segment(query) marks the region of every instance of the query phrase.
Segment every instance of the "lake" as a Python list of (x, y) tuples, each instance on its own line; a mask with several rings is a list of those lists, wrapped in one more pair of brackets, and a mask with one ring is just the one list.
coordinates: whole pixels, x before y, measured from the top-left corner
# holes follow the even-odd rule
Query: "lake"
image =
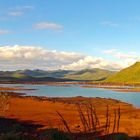
[(113, 91), (108, 89), (98, 88), (90, 88), (80, 87), (80, 85), (61, 86), (57, 86), (39, 85), (15, 84), (0, 84), (0, 86), (9, 87), (22, 87), (26, 89), (37, 89), (35, 90), (22, 90), (16, 91), (14, 92), (22, 93), (26, 93), (27, 95), (34, 96), (40, 96), (57, 97), (72, 97), (76, 96), (93, 97), (110, 98), (117, 99), (126, 102), (130, 103), (137, 107), (140, 107), (140, 92), (123, 92)]

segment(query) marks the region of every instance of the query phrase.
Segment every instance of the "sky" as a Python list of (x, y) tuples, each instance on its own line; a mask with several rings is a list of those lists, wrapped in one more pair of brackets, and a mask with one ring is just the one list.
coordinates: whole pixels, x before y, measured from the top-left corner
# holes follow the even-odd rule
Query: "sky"
[(58, 69), (73, 70), (77, 70), (87, 68), (100, 68), (112, 70), (119, 70), (129, 66), (140, 60), (140, 7), (139, 9), (140, 1), (138, 0), (58, 0), (0, 0), (0, 66), (0, 70), (34, 69), (54, 70)]

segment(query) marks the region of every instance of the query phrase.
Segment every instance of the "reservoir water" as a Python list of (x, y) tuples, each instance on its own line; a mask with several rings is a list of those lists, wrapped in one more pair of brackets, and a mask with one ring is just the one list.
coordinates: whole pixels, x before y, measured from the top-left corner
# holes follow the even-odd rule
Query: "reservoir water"
[(90, 88), (80, 87), (80, 85), (61, 86), (57, 86), (39, 85), (15, 84), (0, 84), (0, 87), (4, 86), (5, 87), (21, 87), (27, 89), (37, 89), (35, 90), (19, 90), (14, 92), (21, 93), (26, 93), (27, 97), (28, 95), (33, 96), (39, 96), (56, 97), (71, 97), (78, 96), (91, 97), (95, 97), (108, 98), (117, 99), (126, 102), (130, 103), (137, 107), (140, 107), (140, 92), (123, 92), (113, 91), (108, 89), (98, 88)]

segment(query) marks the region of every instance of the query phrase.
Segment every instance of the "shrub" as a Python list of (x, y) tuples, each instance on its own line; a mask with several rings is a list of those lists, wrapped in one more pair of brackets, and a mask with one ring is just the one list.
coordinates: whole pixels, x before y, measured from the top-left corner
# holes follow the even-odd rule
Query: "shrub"
[(0, 115), (5, 115), (6, 111), (10, 110), (9, 109), (10, 101), (9, 103), (9, 99), (10, 95), (9, 97), (8, 93), (4, 92), (0, 92)]

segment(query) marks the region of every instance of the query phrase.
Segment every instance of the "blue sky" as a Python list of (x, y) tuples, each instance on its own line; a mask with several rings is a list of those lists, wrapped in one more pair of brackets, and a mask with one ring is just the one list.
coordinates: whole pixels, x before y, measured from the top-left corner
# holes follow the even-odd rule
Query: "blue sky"
[[(138, 0), (73, 0), (11, 0), (1, 0), (0, 5), (0, 47), (17, 45), (22, 46), (32, 46), (36, 47), (40, 46), (44, 49), (62, 51), (69, 52), (82, 53), (88, 56), (97, 57), (101, 57), (108, 60), (121, 61), (121, 57), (115, 54), (120, 54), (125, 56), (128, 66), (128, 58), (132, 58), (131, 63), (140, 58), (134, 57), (139, 55), (140, 37), (140, 7), (139, 9), (140, 1)], [(109, 49), (111, 52), (107, 53)]]

